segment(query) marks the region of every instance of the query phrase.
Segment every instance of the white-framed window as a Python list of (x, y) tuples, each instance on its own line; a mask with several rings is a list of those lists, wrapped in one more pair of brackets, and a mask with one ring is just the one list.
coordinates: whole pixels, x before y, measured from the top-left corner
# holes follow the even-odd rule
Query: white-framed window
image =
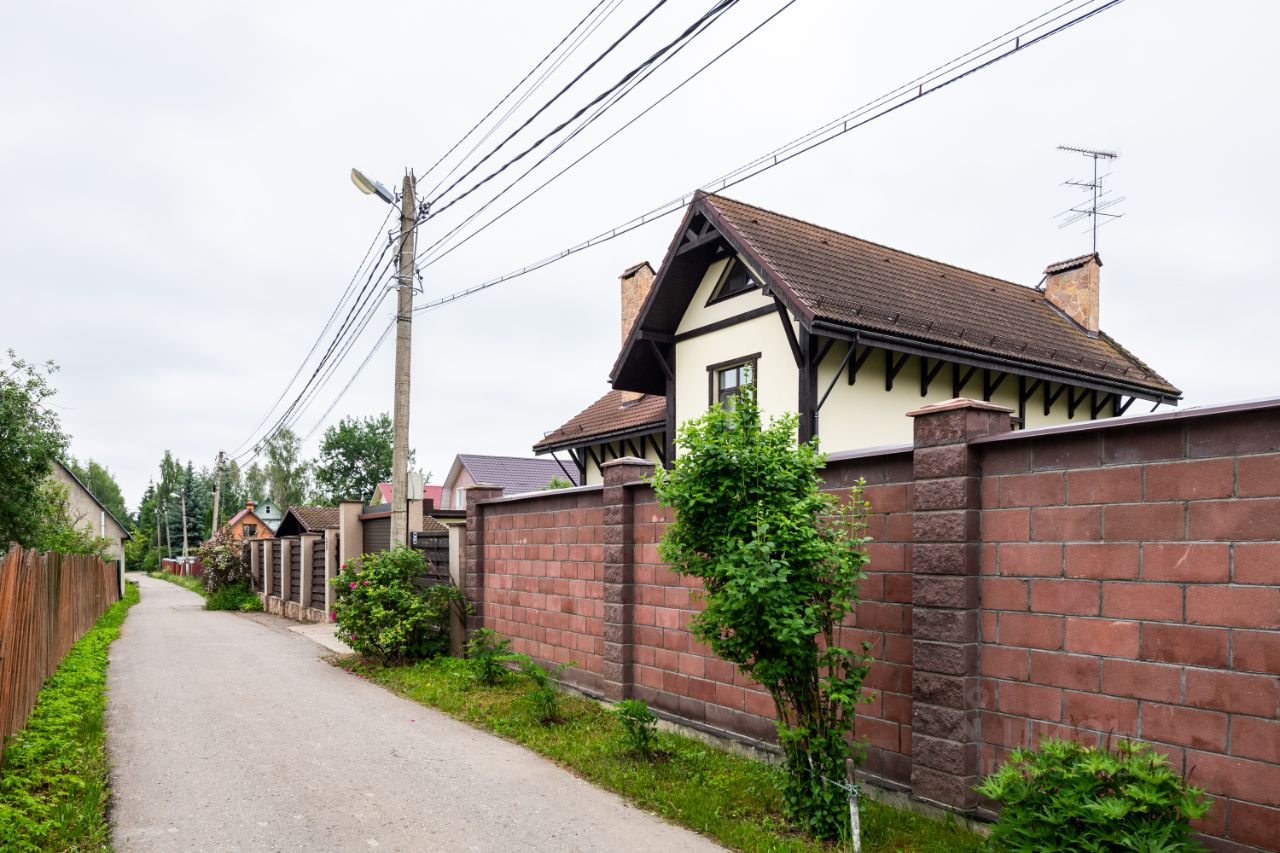
[(461, 488), (454, 489), (454, 509), (465, 509), (466, 505), (465, 500), (465, 489)]

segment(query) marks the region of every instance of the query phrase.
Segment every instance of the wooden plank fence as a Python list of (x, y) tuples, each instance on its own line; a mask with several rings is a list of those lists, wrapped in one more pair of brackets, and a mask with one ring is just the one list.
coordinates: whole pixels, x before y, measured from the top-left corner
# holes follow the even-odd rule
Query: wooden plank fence
[(95, 557), (26, 551), (15, 546), (0, 556), (0, 739), (6, 739), (24, 726), (46, 679), (52, 675), (70, 648), (119, 597), (116, 567)]

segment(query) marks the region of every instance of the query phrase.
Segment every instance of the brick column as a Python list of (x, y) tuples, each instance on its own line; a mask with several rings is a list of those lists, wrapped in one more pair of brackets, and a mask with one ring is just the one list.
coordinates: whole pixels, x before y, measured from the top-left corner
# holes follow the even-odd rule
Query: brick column
[(293, 542), (286, 538), (280, 538), (281, 552), (281, 585), (276, 594), (281, 600), (281, 616), (285, 615), (287, 609), (285, 605), (292, 597), (293, 593), (291, 581), (291, 563)]
[(487, 483), (480, 483), (466, 489), (466, 513), (465, 556), (462, 588), (467, 600), (474, 609), (474, 613), (467, 619), (467, 632), (473, 631), (484, 626), (484, 587), (483, 583), (484, 569), (484, 515), (479, 503), (503, 496), (503, 488)]
[(606, 698), (615, 701), (630, 698), (632, 682), (632, 638), (634, 584), (633, 533), (634, 491), (626, 484), (636, 484), (653, 473), (654, 465), (636, 457), (624, 457), (606, 463), (601, 467), (604, 479), (603, 498), (603, 520), (604, 564), (603, 568), (604, 638), (602, 690)]
[(338, 551), (339, 530), (334, 528), (325, 529), (323, 544), (325, 551), (325, 593), (324, 602), (325, 622), (329, 620), (329, 614), (333, 612), (336, 592), (331, 582), (338, 575), (340, 563)]
[(912, 788), (915, 796), (961, 810), (975, 807), (979, 751), (978, 640), (978, 577), (980, 538), (980, 491), (976, 459), (967, 442), (976, 437), (1009, 431), (1011, 410), (994, 404), (957, 398), (907, 413), (914, 418), (912, 588), (913, 618), (913, 679)]
[(314, 550), (320, 546), (321, 538), (318, 534), (303, 534), (300, 538), (301, 555), (300, 572), (300, 607), (303, 615), (312, 608), (312, 589), (314, 581)]
[(277, 594), (274, 588), (274, 583), (272, 561), (272, 539), (268, 538), (260, 541), (263, 558), (263, 591), (265, 596), (271, 596)]

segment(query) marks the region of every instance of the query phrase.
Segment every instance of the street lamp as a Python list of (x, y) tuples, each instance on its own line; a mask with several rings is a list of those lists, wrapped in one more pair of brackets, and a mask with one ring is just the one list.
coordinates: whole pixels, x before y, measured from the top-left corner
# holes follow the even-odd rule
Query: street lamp
[(351, 180), (360, 191), (366, 194), (375, 194), (389, 204), (394, 204), (395, 200), (393, 194), (381, 183), (370, 179), (357, 169), (353, 168), (351, 172)]
[[(393, 413), (393, 451), (391, 529), (390, 544), (391, 548), (404, 547), (408, 544), (408, 487), (407, 483), (410, 382), (410, 358), (412, 331), (413, 289), (415, 277), (416, 228), (422, 216), (417, 207), (415, 178), (411, 171), (405, 175), (400, 203), (401, 210), (397, 308)], [(353, 168), (351, 172), (351, 180), (363, 193), (376, 195), (388, 204), (394, 204), (396, 200), (387, 188)], [(422, 497), (420, 492), (414, 498)]]

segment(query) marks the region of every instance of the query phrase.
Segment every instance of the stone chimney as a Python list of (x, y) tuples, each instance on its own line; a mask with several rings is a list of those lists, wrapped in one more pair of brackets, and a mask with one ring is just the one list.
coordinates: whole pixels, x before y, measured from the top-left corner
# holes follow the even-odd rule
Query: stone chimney
[(252, 500), (248, 500), (246, 503), (246, 508), (249, 512), (253, 512), (256, 507), (256, 503)]
[[(644, 261), (628, 268), (620, 276), (621, 334), (621, 345), (625, 345), (635, 323), (654, 282), (655, 272), (648, 262)], [(624, 405), (645, 396), (638, 392), (624, 391), (622, 395)]]
[(1099, 284), (1101, 260), (1096, 252), (1051, 265), (1045, 269), (1044, 292), (1049, 301), (1092, 337), (1099, 333)]

